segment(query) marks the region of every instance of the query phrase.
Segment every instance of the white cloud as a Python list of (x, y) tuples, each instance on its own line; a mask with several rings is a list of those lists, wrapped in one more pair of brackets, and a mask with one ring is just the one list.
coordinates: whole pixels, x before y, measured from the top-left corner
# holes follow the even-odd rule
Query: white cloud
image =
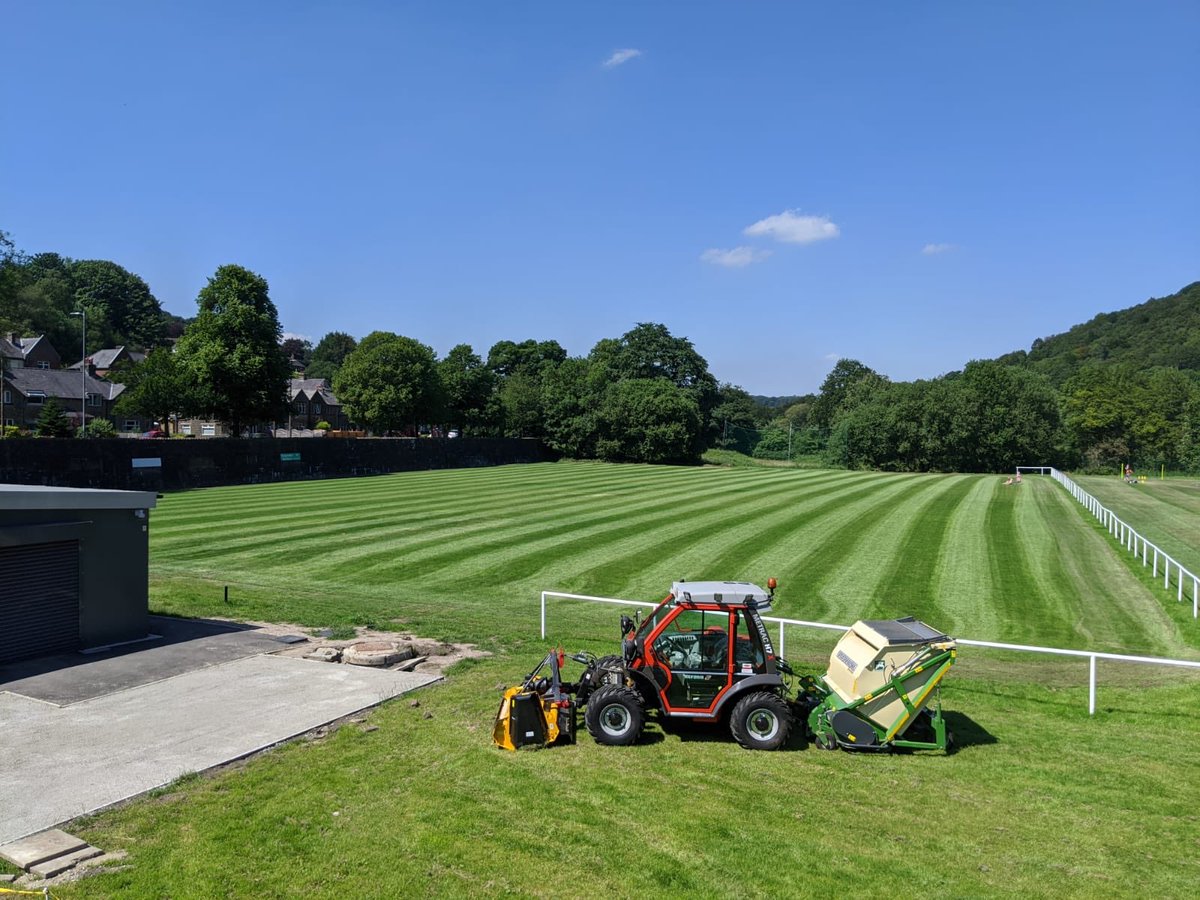
[(947, 252), (954, 249), (955, 245), (948, 243), (928, 243), (923, 248), (921, 252), (925, 255), (935, 255)]
[(843, 355), (839, 353), (829, 353), (824, 356), (825, 360), (831, 361), (835, 361), (842, 359)]
[(754, 237), (767, 236), (781, 242), (804, 244), (837, 237), (840, 232), (838, 226), (830, 221), (827, 217), (799, 215), (799, 210), (786, 210), (779, 214), (767, 217), (745, 228), (743, 234)]
[(614, 68), (643, 55), (641, 50), (631, 48), (615, 50), (610, 57), (602, 65), (607, 68)]
[(733, 268), (741, 268), (764, 260), (772, 254), (770, 250), (761, 250), (746, 246), (739, 246), (728, 250), (715, 248), (709, 249), (703, 252), (700, 257), (702, 261), (721, 266)]

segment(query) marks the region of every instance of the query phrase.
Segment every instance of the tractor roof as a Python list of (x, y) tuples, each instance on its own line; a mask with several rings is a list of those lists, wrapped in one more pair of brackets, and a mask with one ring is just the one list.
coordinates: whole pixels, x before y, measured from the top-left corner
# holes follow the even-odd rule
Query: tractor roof
[(722, 581), (681, 582), (672, 584), (672, 593), (677, 601), (703, 604), (707, 603), (724, 605), (753, 607), (761, 611), (770, 611), (771, 593), (755, 584), (747, 582)]

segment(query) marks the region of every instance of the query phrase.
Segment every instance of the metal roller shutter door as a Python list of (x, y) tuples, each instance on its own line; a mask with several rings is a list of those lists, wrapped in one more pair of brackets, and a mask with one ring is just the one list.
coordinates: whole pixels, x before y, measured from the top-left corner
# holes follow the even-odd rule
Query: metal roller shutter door
[(78, 649), (80, 644), (79, 541), (57, 542), (0, 548), (0, 663)]

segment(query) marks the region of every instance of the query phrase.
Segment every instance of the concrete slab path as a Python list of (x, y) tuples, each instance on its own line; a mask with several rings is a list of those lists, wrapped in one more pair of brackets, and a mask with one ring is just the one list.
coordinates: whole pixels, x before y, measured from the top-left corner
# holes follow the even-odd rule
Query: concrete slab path
[(179, 777), (240, 758), (439, 679), (432, 675), (371, 669), (259, 654), (61, 707), (0, 690), (0, 844), (33, 834), (163, 785)]

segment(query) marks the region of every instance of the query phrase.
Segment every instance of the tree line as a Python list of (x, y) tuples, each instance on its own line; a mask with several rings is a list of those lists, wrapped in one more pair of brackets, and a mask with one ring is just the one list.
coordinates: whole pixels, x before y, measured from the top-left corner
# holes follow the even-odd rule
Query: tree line
[[(329, 332), (314, 346), (300, 339), (285, 339), (264, 278), (237, 265), (220, 266), (198, 295), (196, 317), (188, 321), (164, 313), (142, 279), (107, 261), (73, 261), (55, 254), (24, 255), (0, 231), (0, 328), (49, 335), (69, 346), (74, 308), (88, 309), (89, 349), (122, 343), (151, 350), (145, 361), (118, 374), (126, 386), (120, 409), (166, 422), (173, 414), (213, 417), (230, 423), (236, 435), (244, 425), (286, 419), (288, 380), (298, 364), (308, 377), (328, 380), (350, 419), (377, 434), (411, 432), (421, 425), (438, 425), (466, 436), (536, 438), (572, 458), (663, 463), (695, 463), (707, 448), (726, 448), (765, 458), (809, 457), (834, 466), (905, 471), (1004, 471), (1025, 463), (1112, 470), (1125, 463), (1200, 472), (1200, 378), (1188, 355), (1200, 328), (1200, 282), (1169, 298), (1104, 317), (999, 360), (974, 362), (938, 378), (896, 383), (857, 360), (839, 359), (816, 393), (784, 398), (754, 397), (738, 386), (719, 383), (691, 342), (658, 323), (641, 323), (619, 337), (601, 339), (586, 356), (571, 357), (556, 340), (500, 340), (482, 356), (466, 343), (455, 346), (442, 358), (416, 338), (378, 330), (359, 340), (341, 331)], [(1160, 347), (1163, 334), (1173, 334), (1173, 349)], [(1182, 333), (1161, 320), (1173, 318), (1185, 324)], [(1152, 340), (1138, 338), (1137, 324)]]

